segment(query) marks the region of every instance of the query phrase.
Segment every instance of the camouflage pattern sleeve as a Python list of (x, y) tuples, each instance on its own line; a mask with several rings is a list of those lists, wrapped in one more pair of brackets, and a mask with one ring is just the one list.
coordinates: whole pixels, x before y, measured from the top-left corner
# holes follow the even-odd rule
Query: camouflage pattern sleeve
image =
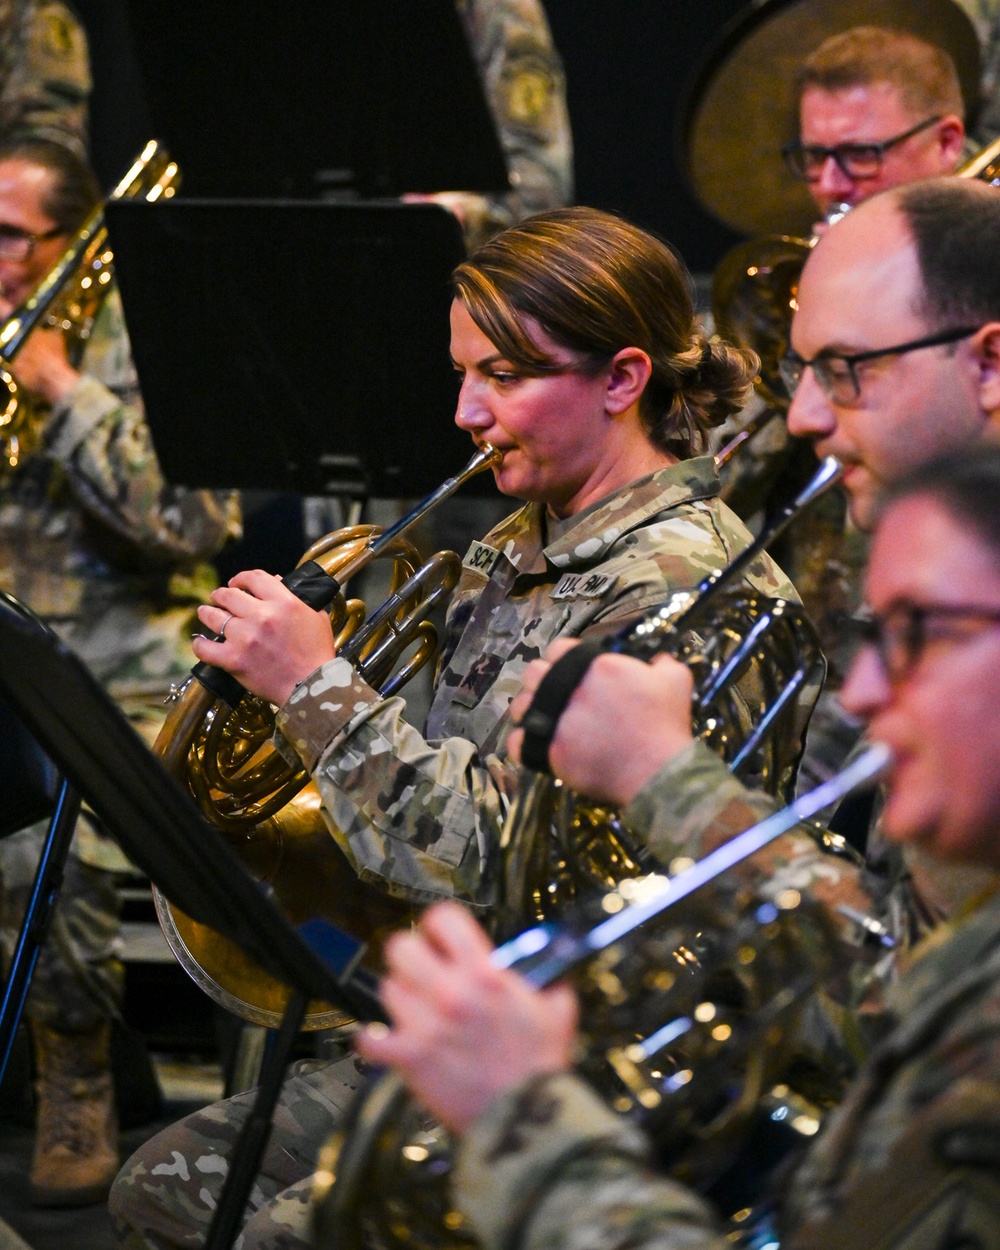
[(530, 214), (570, 203), (573, 197), (572, 142), (561, 61), (555, 48), (540, 0), (458, 0), (458, 6), (507, 162), (512, 191), (500, 196), (463, 195), (466, 241), (471, 250), (495, 232)]
[(240, 533), (240, 514), (237, 494), (169, 486), (162, 476), (145, 417), (118, 293), (113, 288), (103, 305), (78, 363), (82, 376), (67, 398), (52, 409), (46, 433), (46, 454), (61, 466), (78, 502), (113, 534), (136, 550), (147, 569), (193, 564), (218, 552), (227, 539)]
[(278, 716), (276, 742), (291, 763), (309, 766), (323, 796), (323, 812), (342, 848), (363, 880), (376, 881), (391, 892), (423, 902), (456, 895), (466, 901), (486, 905), (493, 901), (484, 868), (489, 850), (498, 846), (504, 807), (499, 798), (513, 789), (515, 773), (493, 753), (481, 753), (473, 740), (455, 735), (431, 743), (405, 721), (402, 698), (383, 699), (359, 677), (347, 660), (331, 660), (298, 687)]
[[(949, 926), (921, 951), (889, 997), (890, 1019), (894, 1022), (807, 1153), (778, 1192), (780, 1243), (792, 1250), (911, 1250), (916, 1246), (995, 1245), (1000, 1209), (995, 1160), (1000, 1122), (1000, 898), (995, 897), (959, 925)], [(561, 1075), (538, 1079), (496, 1100), (463, 1141), (457, 1160), (456, 1198), (488, 1250), (588, 1250), (598, 1247), (722, 1250), (731, 1240), (698, 1196), (650, 1171), (642, 1141), (574, 1077)]]
[[(521, 686), (523, 671), (558, 637), (604, 631), (695, 585), (748, 541), (748, 533), (715, 498), (718, 482), (710, 457), (671, 466), (604, 499), (554, 533), (546, 533), (538, 505), (527, 505), (469, 550), (451, 608), (434, 698), (423, 735), (405, 724), (401, 700), (383, 700), (339, 660), (329, 662), (299, 686), (277, 717), (278, 746), (310, 767), (335, 837), (360, 874), (423, 902), (446, 893), (490, 906), (499, 868), (499, 836), (518, 774), (505, 760), (509, 703)], [(778, 569), (765, 558), (753, 566), (750, 582), (770, 593), (794, 593)]]
[[(1000, 1103), (1000, 900), (996, 896), (961, 923), (943, 926), (913, 956), (910, 968), (890, 992), (887, 1008), (897, 1024), (877, 1047), (794, 1176), (782, 1219), (786, 1242), (796, 1250), (822, 1250), (841, 1245), (901, 1250), (905, 1247), (992, 1243), (972, 1235), (974, 1226), (998, 1229), (1000, 1193), (994, 1185), (992, 1198), (962, 1166), (967, 1161), (983, 1177), (994, 1168)], [(990, 1153), (974, 1166), (975, 1153), (963, 1153), (957, 1146), (972, 1133)], [(956, 1143), (954, 1153), (945, 1148), (948, 1136)]]
[[(776, 810), (776, 802), (761, 791), (751, 791), (732, 775), (719, 757), (698, 741), (667, 764), (654, 776), (623, 814), (629, 828), (640, 834), (658, 861), (669, 867), (696, 861)], [(810, 893), (844, 926), (846, 938), (856, 940), (857, 932), (842, 917), (837, 907), (842, 903), (865, 916), (872, 911), (872, 898), (866, 888), (860, 858), (850, 853), (839, 838), (820, 829), (806, 826), (773, 841), (736, 870), (757, 887), (775, 893), (788, 889)]]
[(620, 1250), (658, 1247), (662, 1250), (721, 1250), (729, 1244), (710, 1208), (692, 1191), (653, 1172), (649, 1162), (649, 1145), (640, 1132), (610, 1110), (581, 1080), (567, 1074), (535, 1079), (512, 1093), (499, 1097), (464, 1140), (457, 1159), (455, 1193), (460, 1209), (470, 1219), (486, 1250)]
[(91, 85), (87, 43), (84, 31), (68, 6), (56, 0), (0, 0), (0, 135), (4, 138), (39, 138), (63, 142), (83, 158), (87, 156), (87, 108)]

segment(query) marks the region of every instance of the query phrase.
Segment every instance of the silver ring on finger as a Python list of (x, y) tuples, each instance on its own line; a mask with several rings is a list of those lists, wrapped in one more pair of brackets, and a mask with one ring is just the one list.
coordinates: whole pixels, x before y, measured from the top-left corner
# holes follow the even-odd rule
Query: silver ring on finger
[(217, 633), (219, 641), (226, 641), (226, 634), (225, 632), (228, 625), (233, 618), (233, 614), (229, 613), (226, 617)]

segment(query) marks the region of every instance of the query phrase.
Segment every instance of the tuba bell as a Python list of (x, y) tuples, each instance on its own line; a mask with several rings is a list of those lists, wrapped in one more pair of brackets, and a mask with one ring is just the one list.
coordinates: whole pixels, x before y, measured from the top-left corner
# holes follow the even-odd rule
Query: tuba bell
[[(234, 677), (201, 663), (176, 696), (154, 747), (167, 769), (194, 798), (204, 815), (238, 852), (251, 874), (267, 888), (293, 925), (333, 916), (337, 925), (364, 937), (376, 956), (385, 935), (413, 919), (413, 906), (359, 880), (322, 820), (320, 795), (304, 770), (290, 767), (271, 743), (276, 713), (269, 703), (247, 694)], [(460, 473), (446, 481), (385, 533), (373, 526), (356, 526), (331, 532), (311, 546), (285, 584), (313, 607), (330, 609), (338, 654), (351, 661), (365, 680), (387, 697), (398, 690), (435, 654), (436, 632), (428, 616), (457, 584), (462, 562), (453, 552), (437, 552), (425, 564), (405, 533), (473, 476), (498, 463), (502, 453), (488, 446), (479, 450)], [(287, 1004), (288, 989), (262, 972), (240, 949), (178, 910), (154, 888), (158, 918), (169, 946), (189, 975), (216, 1003), (254, 1023), (276, 1028)], [(368, 616), (364, 601), (343, 594), (350, 581), (379, 560), (392, 565), (391, 590), (385, 602)], [(312, 1003), (302, 1027), (315, 1030), (343, 1024), (350, 1017), (327, 1004)]]
[[(802, 1117), (797, 1130), (806, 1137), (818, 1129), (818, 1119), (787, 1087), (795, 1021), (806, 996), (837, 971), (845, 946), (829, 915), (794, 889), (762, 890), (734, 881), (730, 871), (770, 842), (862, 786), (871, 784), (888, 765), (888, 750), (877, 744), (829, 781), (671, 878), (655, 874), (626, 883), (569, 913), (558, 925), (533, 926), (496, 950), (495, 963), (518, 970), (538, 987), (569, 978), (579, 993), (582, 1042), (577, 1070), (621, 1113), (640, 1123), (655, 1143), (659, 1163), (680, 1181), (705, 1187), (733, 1160), (757, 1105), (773, 1098)], [(448, 1196), (452, 1146), (447, 1134), (418, 1108), (397, 1076), (379, 1076), (357, 1099), (345, 1128), (325, 1148), (318, 1168), (314, 1208), (317, 1244), (324, 1250), (453, 1250), (478, 1244)], [(814, 1098), (824, 1079), (813, 1072), (809, 1092)]]
[[(113, 276), (113, 256), (108, 246), (102, 205), (90, 214), (54, 266), (21, 307), (0, 326), (0, 394), (5, 387), (7, 399), (0, 414), (0, 477), (15, 470), (40, 444), (44, 414), (18, 384), (12, 370), (18, 354), (32, 332), (41, 325), (63, 331), (71, 355), (80, 349), (90, 333)], [(150, 140), (111, 193), (110, 199), (143, 197), (150, 201), (173, 196), (179, 181), (178, 167), (155, 140)]]

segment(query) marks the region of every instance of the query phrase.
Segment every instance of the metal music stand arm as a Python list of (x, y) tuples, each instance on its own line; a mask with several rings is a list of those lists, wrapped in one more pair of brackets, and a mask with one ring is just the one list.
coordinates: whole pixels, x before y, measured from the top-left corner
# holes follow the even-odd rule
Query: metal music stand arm
[(291, 1054), (307, 1005), (307, 998), (298, 990), (291, 995), (273, 1044), (269, 1049), (253, 1106), (235, 1144), (232, 1163), (207, 1235), (204, 1250), (225, 1250), (232, 1245), (239, 1230), (253, 1181), (257, 1173), (271, 1130), (271, 1121)]
[(211, 1246), (215, 1250), (231, 1243), (264, 1147), (288, 1055), (308, 999), (335, 1002), (355, 1014), (370, 1015), (370, 988), (359, 962), (361, 947), (331, 963), (304, 941), (252, 879), (239, 859), (167, 772), (83, 664), (58, 639), (39, 630), (0, 601), (0, 697), (10, 705), (49, 757), (80, 793), (128, 855), (181, 910), (241, 946), (265, 970), (288, 986), (291, 996), (276, 1046), (269, 1058), (258, 1099), (225, 1186)]
[(0, 1086), (3, 1081), (17, 1029), (21, 1019), (31, 980), (41, 947), (46, 938), (63, 879), (64, 868), (81, 804), (81, 797), (65, 778), (59, 786), (56, 804), (46, 835), (29, 902), (21, 927), (0, 1010)]

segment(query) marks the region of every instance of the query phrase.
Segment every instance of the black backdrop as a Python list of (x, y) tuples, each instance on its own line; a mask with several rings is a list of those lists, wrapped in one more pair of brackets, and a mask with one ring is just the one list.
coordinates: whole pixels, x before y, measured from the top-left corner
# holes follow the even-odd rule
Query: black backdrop
[[(674, 131), (678, 101), (694, 67), (717, 31), (744, 6), (743, 0), (545, 0), (556, 42), (564, 59), (576, 149), (577, 201), (619, 211), (672, 240), (694, 271), (707, 272), (735, 237), (701, 211), (685, 186), (676, 157)], [(103, 183), (110, 187), (151, 133), (138, 77), (124, 33), (126, 0), (75, 0), (90, 36), (95, 82), (92, 116), (94, 160)], [(183, 66), (177, 66), (177, 91), (185, 92)]]

